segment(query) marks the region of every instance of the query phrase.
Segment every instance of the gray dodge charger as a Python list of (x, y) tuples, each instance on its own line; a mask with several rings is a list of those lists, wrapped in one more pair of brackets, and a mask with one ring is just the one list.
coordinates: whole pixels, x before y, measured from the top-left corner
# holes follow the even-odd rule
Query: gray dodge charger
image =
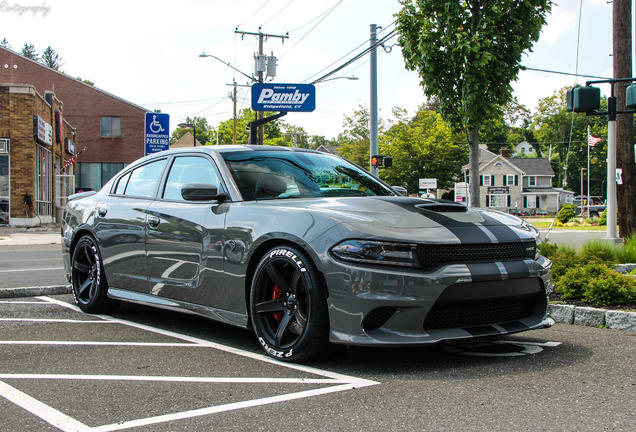
[(551, 262), (537, 253), (538, 230), (521, 219), (501, 212), (470, 208), (444, 200), (402, 197), (366, 171), (338, 157), (304, 149), (263, 146), (209, 146), (165, 151), (140, 159), (119, 172), (100, 191), (72, 195), (65, 209), (61, 230), (65, 269), (77, 305), (86, 313), (107, 313), (124, 301), (197, 314), (232, 325), (252, 329), (266, 354), (284, 361), (306, 361), (324, 355), (333, 344), (372, 346), (408, 346), (507, 334), (551, 326), (553, 322), (547, 315), (546, 287), (550, 282)]

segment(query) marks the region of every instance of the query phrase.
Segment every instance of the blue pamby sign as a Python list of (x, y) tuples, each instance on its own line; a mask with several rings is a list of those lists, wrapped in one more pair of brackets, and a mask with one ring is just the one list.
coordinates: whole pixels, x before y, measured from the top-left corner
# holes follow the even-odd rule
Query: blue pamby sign
[(310, 112), (315, 110), (315, 86), (310, 84), (286, 84), (264, 83), (259, 83), (252, 86), (252, 109), (255, 111), (273, 111), (296, 112)]
[(152, 112), (147, 112), (145, 116), (145, 135), (144, 139), (145, 143), (145, 155), (147, 155), (169, 149), (169, 114), (156, 113)]

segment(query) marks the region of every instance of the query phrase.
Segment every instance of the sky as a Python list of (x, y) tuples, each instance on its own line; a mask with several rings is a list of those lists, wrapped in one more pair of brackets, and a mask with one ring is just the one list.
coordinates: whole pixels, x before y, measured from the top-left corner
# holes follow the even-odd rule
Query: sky
[[(205, 117), (212, 128), (232, 117), (231, 84), (246, 85), (249, 80), (231, 67), (251, 76), (254, 68), (254, 54), (258, 52), (258, 37), (238, 34), (235, 30), (289, 36), (288, 38), (270, 37), (265, 40), (264, 53), (278, 57), (276, 83), (309, 83), (340, 65), (369, 46), (370, 23), (381, 27), (378, 39), (394, 28), (395, 15), (401, 8), (398, 0), (131, 0), (102, 2), (82, 0), (0, 0), (0, 41), (5, 37), (14, 51), (20, 51), (25, 43), (33, 44), (40, 54), (49, 44), (63, 59), (61, 70), (71, 76), (90, 80), (99, 88), (147, 109), (169, 113), (172, 131), (188, 117)], [(521, 64), (529, 68), (602, 77), (612, 77), (612, 4), (604, 0), (562, 0), (556, 2), (533, 52), (525, 54)], [(286, 123), (303, 127), (308, 134), (335, 138), (343, 129), (343, 119), (361, 104), (370, 106), (370, 67), (368, 55), (332, 77), (357, 77), (357, 80), (336, 79), (316, 85), (316, 110), (309, 113), (289, 113), (285, 118)], [(426, 101), (416, 72), (407, 71), (395, 36), (378, 53), (378, 102), (380, 118), (391, 118), (392, 107), (400, 107), (413, 114)], [(520, 73), (519, 80), (513, 84), (514, 95), (533, 112), (539, 99), (550, 96), (555, 90), (593, 79), (527, 70)], [(251, 102), (249, 87), (238, 87), (237, 109), (248, 108)], [(204, 51), (221, 59), (198, 57)]]

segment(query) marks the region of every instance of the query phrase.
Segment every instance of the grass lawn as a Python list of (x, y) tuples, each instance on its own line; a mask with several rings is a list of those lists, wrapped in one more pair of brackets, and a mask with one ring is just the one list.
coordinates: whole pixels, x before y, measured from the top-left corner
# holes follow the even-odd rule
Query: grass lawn
[[(559, 230), (557, 229), (580, 230), (606, 231), (608, 227), (604, 226), (564, 226), (558, 227), (555, 225), (552, 229)], [(551, 219), (544, 221), (530, 221), (530, 223), (539, 229), (545, 229), (549, 228), (552, 223)]]

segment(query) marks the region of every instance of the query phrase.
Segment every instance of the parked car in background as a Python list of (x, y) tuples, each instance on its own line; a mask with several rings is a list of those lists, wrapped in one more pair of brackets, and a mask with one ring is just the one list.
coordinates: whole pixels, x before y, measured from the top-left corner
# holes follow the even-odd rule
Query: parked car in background
[(509, 209), (508, 212), (509, 214), (517, 216), (525, 216), (526, 214), (520, 210), (518, 209)]
[(471, 208), (446, 200), (403, 197), (368, 172), (339, 157), (314, 151), (287, 147), (231, 145), (182, 148), (156, 153), (134, 162), (112, 178), (99, 192), (87, 192), (69, 197), (61, 227), (64, 266), (76, 304), (86, 313), (105, 313), (125, 301), (196, 314), (253, 331), (264, 351), (271, 357), (287, 361), (306, 361), (328, 353), (332, 344), (372, 346), (408, 346), (502, 335), (551, 326), (555, 322), (547, 316), (547, 288), (551, 274), (551, 262), (538, 253), (538, 230), (518, 217), (486, 209)]
[(535, 216), (540, 216), (544, 217), (546, 216), (550, 216), (550, 213), (547, 211), (543, 209), (536, 209), (533, 214)]

